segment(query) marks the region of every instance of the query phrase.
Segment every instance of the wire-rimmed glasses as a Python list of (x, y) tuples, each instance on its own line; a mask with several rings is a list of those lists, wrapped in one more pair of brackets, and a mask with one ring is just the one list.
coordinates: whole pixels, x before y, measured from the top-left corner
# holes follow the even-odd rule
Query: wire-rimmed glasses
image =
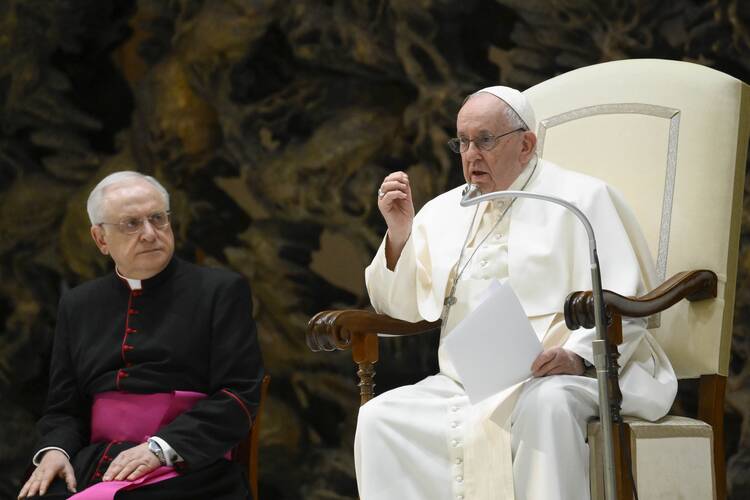
[(146, 220), (153, 228), (161, 230), (166, 228), (170, 223), (170, 211), (159, 211), (146, 216), (138, 217), (126, 217), (116, 223), (104, 222), (97, 223), (100, 225), (112, 225), (117, 227), (119, 231), (125, 234), (136, 234), (143, 230)]
[(481, 134), (472, 140), (467, 137), (456, 137), (449, 140), (448, 145), (452, 151), (458, 154), (466, 152), (473, 141), (481, 151), (489, 151), (495, 148), (498, 142), (501, 138), (513, 133), (526, 130), (525, 128), (521, 127), (514, 130), (498, 135), (486, 134)]

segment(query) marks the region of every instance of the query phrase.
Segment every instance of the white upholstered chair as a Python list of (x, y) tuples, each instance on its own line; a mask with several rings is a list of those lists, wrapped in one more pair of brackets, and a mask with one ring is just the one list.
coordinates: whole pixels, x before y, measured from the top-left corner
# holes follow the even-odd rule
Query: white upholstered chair
[[(652, 332), (666, 351), (679, 378), (701, 378), (699, 420), (667, 418), (661, 424), (632, 423), (633, 468), (640, 498), (725, 498), (725, 484), (722, 418), (726, 377), (728, 373), (750, 111), (750, 88), (733, 77), (700, 65), (676, 61), (641, 59), (610, 62), (574, 70), (532, 87), (525, 92), (534, 107), (538, 123), (538, 149), (540, 156), (563, 166), (599, 177), (621, 191), (633, 209), (645, 233), (661, 281), (681, 271), (709, 269), (718, 275), (717, 299), (694, 302), (682, 301), (649, 320)], [(601, 473), (592, 474), (593, 499), (601, 496)], [(599, 464), (596, 439), (591, 442), (593, 469)]]
[[(657, 423), (631, 421), (620, 460), (630, 451), (634, 479), (641, 499), (725, 499), (723, 406), (730, 351), (747, 142), (750, 123), (750, 91), (742, 82), (712, 69), (684, 62), (642, 59), (611, 62), (575, 70), (539, 84), (525, 91), (536, 112), (539, 155), (560, 165), (602, 178), (622, 192), (641, 223), (654, 259), (660, 281), (668, 280), (653, 292), (635, 301), (615, 300), (607, 306), (614, 312), (663, 311), (650, 317), (651, 330), (663, 346), (680, 378), (701, 378), (698, 419), (668, 417)], [(323, 311), (309, 321), (307, 344), (314, 350), (351, 349), (359, 370), (362, 404), (373, 396), (374, 365), (378, 359), (378, 335), (410, 335), (438, 325), (427, 323), (409, 324), (367, 311)], [(592, 455), (592, 499), (602, 498), (600, 429), (593, 422), (588, 429)], [(582, 291), (577, 302), (579, 319), (591, 312), (591, 302)], [(631, 496), (622, 470), (618, 476), (622, 499)], [(566, 302), (566, 312), (572, 307), (574, 293)], [(694, 270), (708, 270), (713, 272), (683, 273)]]

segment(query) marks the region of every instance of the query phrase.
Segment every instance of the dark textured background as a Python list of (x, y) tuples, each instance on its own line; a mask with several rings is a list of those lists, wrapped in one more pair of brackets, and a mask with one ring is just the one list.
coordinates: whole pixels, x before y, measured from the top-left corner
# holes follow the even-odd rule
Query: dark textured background
[[(273, 379), (262, 428), (261, 489), (262, 499), (342, 499), (356, 496), (351, 451), (357, 400), (353, 369), (347, 354), (311, 354), (303, 343), (306, 319), (322, 308), (366, 305), (362, 274), (385, 229), (376, 207), (375, 191), (383, 175), (398, 168), (409, 171), (418, 205), (461, 180), (458, 163), (446, 147), (461, 98), (472, 89), (498, 82), (523, 89), (557, 74), (586, 65), (622, 58), (655, 57), (699, 62), (750, 82), (750, 1), (532, 0), (277, 0), (0, 0), (0, 365), (0, 498), (14, 498), (34, 440), (34, 423), (42, 409), (56, 306), (61, 291), (110, 268), (89, 239), (84, 203), (89, 190), (107, 172), (128, 168), (154, 174), (171, 189), (179, 255), (213, 265), (228, 266), (246, 275), (253, 286), (264, 354)], [(732, 363), (726, 412), (730, 488), (734, 499), (750, 498), (750, 333), (750, 297), (744, 283), (750, 269), (747, 223), (743, 226)], [(418, 379), (434, 367), (436, 337), (388, 343), (378, 369), (379, 389)], [(694, 386), (684, 383), (676, 410), (695, 407)]]

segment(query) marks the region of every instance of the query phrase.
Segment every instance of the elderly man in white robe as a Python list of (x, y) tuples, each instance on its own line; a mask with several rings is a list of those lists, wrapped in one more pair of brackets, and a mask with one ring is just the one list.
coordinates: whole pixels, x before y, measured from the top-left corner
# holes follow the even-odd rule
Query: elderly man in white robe
[[(403, 171), (387, 175), (378, 191), (378, 205), (389, 229), (365, 276), (372, 305), (379, 312), (408, 321), (443, 319), (438, 353), (440, 372), (412, 386), (400, 387), (376, 397), (360, 408), (355, 445), (355, 464), (361, 500), (552, 500), (556, 499), (583, 500), (590, 498), (586, 422), (598, 414), (597, 381), (583, 372), (592, 362), (593, 330), (567, 331), (562, 313), (565, 298), (570, 291), (591, 289), (586, 235), (577, 218), (559, 206), (528, 199), (502, 199), (461, 208), (462, 185), (429, 201), (415, 217), (409, 178)], [(535, 115), (524, 95), (510, 87), (486, 87), (468, 97), (457, 115), (457, 137), (448, 144), (460, 155), (465, 180), (485, 193), (503, 190), (523, 190), (557, 196), (575, 204), (589, 217), (596, 233), (604, 287), (627, 296), (641, 294), (655, 285), (652, 259), (635, 218), (619, 194), (600, 180), (564, 169), (536, 157)], [(455, 326), (478, 306), (491, 280), (508, 279), (544, 348), (530, 368), (532, 378), (472, 406), (442, 344)], [(672, 404), (678, 383), (666, 355), (646, 329), (645, 320), (624, 320), (620, 378), (624, 414), (654, 420), (666, 414)]]

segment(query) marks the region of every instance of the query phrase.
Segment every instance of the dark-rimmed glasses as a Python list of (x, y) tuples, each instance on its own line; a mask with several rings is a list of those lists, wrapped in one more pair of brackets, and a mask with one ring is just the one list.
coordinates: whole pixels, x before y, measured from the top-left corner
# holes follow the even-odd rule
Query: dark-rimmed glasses
[(483, 151), (489, 151), (495, 148), (500, 138), (519, 131), (525, 131), (525, 128), (522, 127), (499, 135), (485, 134), (480, 134), (476, 139), (470, 139), (466, 137), (459, 137), (453, 138), (448, 141), (448, 145), (452, 151), (458, 154), (465, 153), (468, 149), (472, 140), (478, 148)]
[(106, 225), (112, 225), (117, 227), (119, 231), (125, 234), (135, 234), (140, 232), (143, 228), (146, 220), (153, 227), (160, 230), (165, 229), (170, 223), (170, 211), (160, 211), (144, 217), (127, 217), (116, 223), (102, 222), (97, 224), (101, 226)]

